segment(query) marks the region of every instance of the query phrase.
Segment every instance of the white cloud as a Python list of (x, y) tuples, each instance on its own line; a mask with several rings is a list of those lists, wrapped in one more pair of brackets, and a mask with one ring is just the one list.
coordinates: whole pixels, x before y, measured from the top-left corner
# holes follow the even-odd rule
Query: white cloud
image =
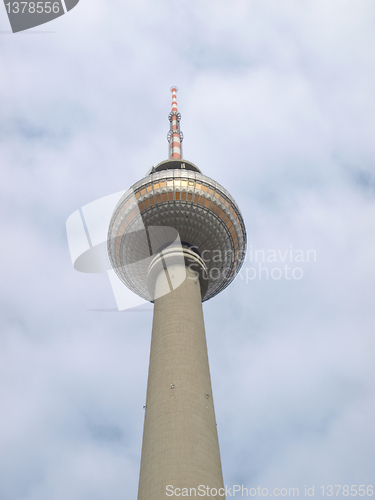
[[(374, 5), (371, 1), (337, 2), (191, 1), (133, 2), (92, 0), (89, 5), (83, 1), (67, 15), (37, 30), (57, 31), (50, 34), (0, 35), (2, 70), (0, 80), (0, 120), (2, 260), (2, 389), (0, 498), (25, 500), (126, 498), (136, 496), (151, 323), (151, 313), (100, 313), (87, 310), (116, 307), (109, 283), (101, 277), (76, 273), (71, 266), (65, 234), (65, 221), (72, 212), (91, 201), (129, 187), (151, 167), (166, 157), (170, 85), (178, 85), (185, 156), (228, 189), (242, 208), (252, 249), (315, 249), (318, 260), (303, 265), (303, 280), (238, 280), (204, 307), (225, 482), (264, 487), (371, 483), (374, 459), (373, 447), (374, 375), (373, 361), (374, 193)], [(9, 29), (4, 9), (0, 14), (2, 30)]]

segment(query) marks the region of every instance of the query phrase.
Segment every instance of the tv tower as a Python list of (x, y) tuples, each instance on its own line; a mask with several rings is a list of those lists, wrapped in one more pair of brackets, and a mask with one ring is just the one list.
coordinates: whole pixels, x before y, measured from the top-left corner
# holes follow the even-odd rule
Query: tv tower
[(154, 309), (139, 485), (138, 500), (163, 500), (188, 491), (190, 497), (208, 487), (211, 498), (224, 499), (223, 480), (204, 328), (202, 302), (212, 298), (231, 283), (243, 263), (246, 246), (246, 232), (242, 216), (233, 198), (220, 184), (201, 173), (198, 167), (182, 158), (181, 145), (183, 138), (177, 104), (177, 88), (172, 86), (172, 107), (169, 117), (169, 158), (151, 169), (144, 178), (137, 182), (122, 196), (115, 209), (109, 226), (108, 239), (108, 251), (111, 264), (118, 276), (126, 286), (145, 299), (154, 302)]

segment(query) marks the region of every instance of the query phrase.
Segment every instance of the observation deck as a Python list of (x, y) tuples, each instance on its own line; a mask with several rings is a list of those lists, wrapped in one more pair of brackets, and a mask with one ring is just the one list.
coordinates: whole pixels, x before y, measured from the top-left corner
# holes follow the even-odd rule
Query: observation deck
[(238, 273), (244, 260), (246, 248), (246, 230), (240, 210), (231, 195), (218, 183), (205, 175), (192, 163), (182, 159), (173, 158), (162, 162), (152, 168), (144, 178), (134, 184), (119, 200), (111, 220), (108, 233), (108, 253), (113, 268), (120, 279), (127, 287), (146, 300), (154, 301), (148, 285), (148, 270), (153, 259), (166, 248), (178, 244), (196, 253), (204, 262), (204, 271), (201, 275), (202, 300), (205, 301), (213, 297), (230, 284)]

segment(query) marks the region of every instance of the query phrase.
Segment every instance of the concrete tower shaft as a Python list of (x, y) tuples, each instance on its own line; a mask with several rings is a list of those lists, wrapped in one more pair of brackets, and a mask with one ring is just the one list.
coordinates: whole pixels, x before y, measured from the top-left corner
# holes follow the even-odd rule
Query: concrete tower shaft
[[(196, 274), (184, 266), (179, 264), (168, 266), (168, 272), (173, 276), (187, 276), (182, 284), (170, 293), (165, 293), (166, 278), (162, 270), (156, 278), (156, 293), (161, 297), (155, 299), (145, 417), (139, 485), (138, 500), (163, 500), (167, 498), (166, 491), (168, 484), (174, 488), (195, 488), (197, 492), (200, 485), (207, 485), (218, 490), (223, 487), (223, 481), (206, 344), (200, 287)], [(216, 496), (217, 500), (223, 500), (223, 496)]]

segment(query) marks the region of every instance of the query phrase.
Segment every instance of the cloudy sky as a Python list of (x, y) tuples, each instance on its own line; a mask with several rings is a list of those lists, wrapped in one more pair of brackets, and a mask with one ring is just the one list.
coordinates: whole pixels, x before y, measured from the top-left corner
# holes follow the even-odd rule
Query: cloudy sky
[[(314, 487), (317, 498), (323, 485), (367, 485), (375, 483), (375, 366), (374, 362), (375, 194), (375, 3), (371, 0), (284, 0), (158, 0), (89, 0), (83, 0), (65, 16), (32, 30), (12, 35), (5, 9), (0, 8), (1, 298), (0, 391), (0, 500), (115, 500), (136, 498), (143, 423), (152, 312), (95, 312), (91, 309), (114, 309), (115, 301), (107, 276), (78, 273), (71, 264), (65, 228), (66, 220), (78, 207), (130, 186), (152, 166), (166, 158), (170, 86), (177, 85), (185, 157), (227, 188), (237, 201), (247, 225), (249, 252), (240, 277), (218, 296), (204, 304), (207, 337), (225, 484), (264, 488), (285, 487)], [(273, 269), (290, 266), (289, 279)], [(305, 262), (295, 262), (296, 250)]]

